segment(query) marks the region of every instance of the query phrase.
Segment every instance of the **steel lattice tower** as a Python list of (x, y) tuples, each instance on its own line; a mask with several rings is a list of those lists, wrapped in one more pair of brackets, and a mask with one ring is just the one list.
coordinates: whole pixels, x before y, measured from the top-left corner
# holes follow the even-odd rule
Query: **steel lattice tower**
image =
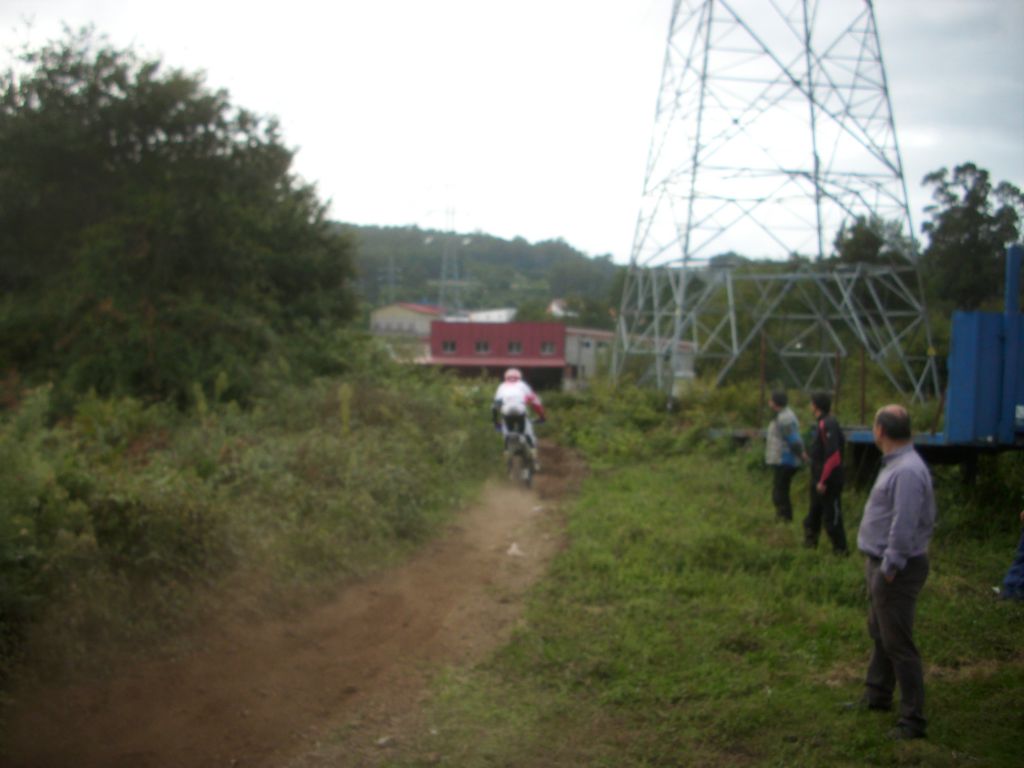
[(445, 315), (461, 315), (463, 311), (462, 298), (462, 290), (463, 282), (460, 274), (458, 250), (459, 244), (458, 236), (455, 230), (455, 210), (449, 207), (446, 211), (447, 230), (442, 247), (442, 254), (441, 273), (439, 285), (438, 305)]
[[(920, 400), (937, 390), (937, 376), (913, 245), (913, 229), (872, 2), (868, 0), (674, 0), (642, 198), (621, 307), (613, 367), (617, 376), (641, 357), (647, 374), (668, 391), (676, 380), (681, 341), (694, 345), (701, 370), (721, 381), (757, 339), (769, 349), (790, 384), (808, 389), (835, 385), (835, 361), (858, 343), (899, 390)], [(890, 254), (884, 263), (831, 269), (825, 264), (838, 231), (860, 218), (878, 225)], [(764, 270), (735, 258), (737, 254), (756, 260)]]

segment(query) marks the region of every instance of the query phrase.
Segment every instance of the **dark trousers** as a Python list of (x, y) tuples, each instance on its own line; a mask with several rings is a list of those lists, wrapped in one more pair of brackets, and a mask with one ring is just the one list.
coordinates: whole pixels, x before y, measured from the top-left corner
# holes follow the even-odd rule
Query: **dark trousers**
[(874, 643), (866, 678), (866, 698), (872, 704), (880, 706), (892, 706), (894, 688), (898, 684), (900, 692), (899, 725), (919, 734), (925, 734), (924, 701), (925, 697), (922, 662), (912, 637), (917, 598), (928, 576), (929, 564), (927, 554), (908, 559), (904, 570), (897, 572), (892, 583), (886, 581), (880, 570), (881, 560), (867, 558), (865, 572), (869, 597), (868, 632)]
[(531, 448), (535, 447), (534, 442), (526, 427), (526, 415), (504, 415), (503, 418), (507, 433), (519, 433), (525, 436), (528, 444)]
[(810, 490), (810, 502), (808, 514), (803, 523), (806, 547), (816, 548), (823, 522), (835, 553), (846, 554), (848, 550), (842, 514), (841, 497), (842, 487), (826, 484), (825, 494), (819, 494), (812, 478)]
[(772, 499), (778, 518), (788, 521), (792, 520), (793, 516), (790, 491), (792, 479), (797, 471), (797, 467), (785, 465), (773, 465), (773, 480)]

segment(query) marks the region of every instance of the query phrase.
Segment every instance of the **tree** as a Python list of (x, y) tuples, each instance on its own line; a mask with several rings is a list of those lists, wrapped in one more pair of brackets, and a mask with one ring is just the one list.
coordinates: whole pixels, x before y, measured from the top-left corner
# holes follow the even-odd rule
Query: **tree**
[(922, 184), (933, 186), (934, 204), (925, 209), (932, 219), (923, 224), (922, 229), (929, 237), (929, 244), (923, 254), (922, 265), (926, 279), (935, 296), (944, 302), (963, 309), (974, 309), (1002, 295), (1005, 248), (1019, 238), (1019, 224), (1024, 213), (1024, 196), (1018, 188), (1007, 182), (1001, 182), (993, 188), (987, 171), (979, 168), (970, 162), (954, 167), (951, 176), (945, 167), (928, 174)]
[(547, 273), (552, 296), (557, 298), (574, 296), (590, 300), (606, 301), (610, 284), (615, 272), (615, 267), (609, 256), (588, 259), (577, 254), (572, 257), (564, 256), (559, 260), (553, 262)]
[(614, 326), (613, 310), (618, 307), (612, 307), (610, 301), (603, 301), (577, 296), (572, 296), (567, 299), (567, 307), (574, 316), (572, 324), (586, 328), (612, 330)]
[(915, 244), (903, 232), (902, 224), (897, 221), (885, 221), (875, 215), (867, 216), (860, 215), (852, 221), (844, 223), (836, 235), (834, 242), (834, 256), (843, 264), (855, 264), (860, 263), (880, 265), (904, 264), (916, 254)]
[(518, 306), (516, 310), (516, 322), (550, 322), (551, 318), (547, 311), (548, 306), (543, 300), (535, 299), (531, 299), (525, 301)]
[(211, 382), (224, 370), (236, 387), (249, 375), (250, 366), (280, 340), (299, 330), (342, 323), (353, 315), (351, 246), (329, 226), (314, 190), (291, 175), (292, 152), (282, 145), (277, 123), (231, 105), (225, 92), (206, 89), (203, 79), (114, 48), (87, 29), (28, 53), (0, 76), (0, 365), (37, 378), (51, 375), (75, 388), (182, 399), (195, 382)]

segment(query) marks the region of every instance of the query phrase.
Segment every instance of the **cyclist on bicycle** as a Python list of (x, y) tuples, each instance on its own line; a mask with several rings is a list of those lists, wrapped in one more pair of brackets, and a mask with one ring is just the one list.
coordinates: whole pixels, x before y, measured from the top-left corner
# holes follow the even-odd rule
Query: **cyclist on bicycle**
[(498, 387), (495, 393), (492, 408), (492, 419), (496, 428), (500, 430), (507, 446), (507, 435), (512, 432), (522, 433), (527, 439), (535, 469), (540, 467), (537, 458), (536, 440), (531, 421), (528, 417), (528, 409), (532, 409), (542, 422), (545, 418), (545, 412), (540, 399), (532, 389), (523, 379), (519, 369), (511, 368), (504, 373), (504, 380)]

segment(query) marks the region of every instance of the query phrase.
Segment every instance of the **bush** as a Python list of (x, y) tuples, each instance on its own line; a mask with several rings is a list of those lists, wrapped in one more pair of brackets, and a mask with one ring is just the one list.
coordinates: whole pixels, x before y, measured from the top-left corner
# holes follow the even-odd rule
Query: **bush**
[(342, 579), (374, 569), (427, 537), (487, 472), (493, 455), (481, 397), (429, 371), (397, 369), (377, 359), (358, 378), (318, 378), (302, 386), (288, 384), (286, 372), (262, 377), (263, 394), (248, 410), (225, 398), (226, 386), (195, 387), (193, 412), (184, 415), (176, 407), (89, 395), (75, 403), (72, 417), (51, 425), (52, 389), (36, 389), (0, 421), (0, 675), (10, 669), (30, 625), (43, 627), (36, 651), (50, 654), (54, 668), (117, 642), (153, 640), (196, 611), (189, 595), (203, 593), (230, 573), (245, 571), (257, 576), (264, 596), (335, 586)]
[(1015, 539), (1019, 530), (1019, 513), (1024, 507), (1024, 451), (1013, 451), (996, 455), (983, 455), (978, 458), (977, 476), (973, 483), (965, 483), (961, 470), (957, 467), (937, 467), (933, 469), (939, 513), (936, 536), (943, 537), (983, 540), (995, 535)]

